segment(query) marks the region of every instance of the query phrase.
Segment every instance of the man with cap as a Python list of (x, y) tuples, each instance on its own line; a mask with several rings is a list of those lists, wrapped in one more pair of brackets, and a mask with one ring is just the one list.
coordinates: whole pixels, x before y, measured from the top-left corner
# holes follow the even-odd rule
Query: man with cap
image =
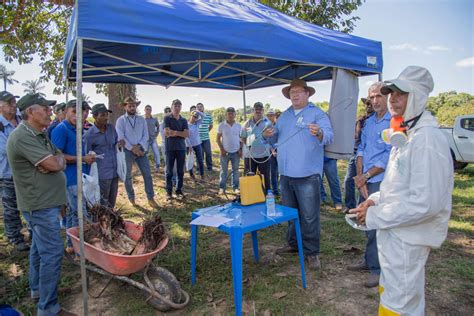
[(55, 116), (55, 117), (53, 121), (47, 129), (47, 134), (50, 140), (52, 136), (52, 132), (56, 126), (60, 124), (64, 119), (65, 118), (65, 114), (64, 109), (65, 111), (66, 103), (64, 102), (57, 104), (53, 107), (53, 112)]
[(381, 91), (385, 95), (390, 94), (390, 110), (395, 122), (398, 117), (404, 122), (397, 125), (406, 130), (396, 135), (392, 133), (388, 140), (393, 146), (380, 191), (370, 195), (368, 199), (351, 212), (356, 213), (360, 222), (366, 224), (367, 228), (377, 230), (378, 250), (381, 268), (379, 315), (425, 315), (425, 265), (431, 249), (440, 247), (447, 235), (449, 218), (451, 214), (453, 182), (453, 165), (449, 145), (439, 128), (439, 124), (430, 112), (426, 111), (429, 94), (433, 89), (434, 83), (430, 72), (423, 67), (409, 66), (395, 79), (387, 81)]
[(263, 131), (273, 125), (264, 115), (264, 105), (260, 102), (256, 102), (253, 107), (253, 115), (244, 125), (241, 130), (241, 139), (244, 145), (245, 143), (244, 158), (244, 173), (246, 174), (250, 172), (255, 173), (259, 171), (264, 178), (265, 190), (270, 190), (270, 166), (271, 146), (263, 137)]
[[(368, 92), (371, 103), (375, 113), (366, 120), (361, 133), (361, 141), (357, 149), (356, 171), (357, 175), (354, 178), (354, 182), (360, 193), (359, 200), (360, 204), (372, 193), (379, 191), (380, 185), (383, 180), (391, 149), (390, 144), (384, 143), (381, 137), (383, 130), (390, 127), (391, 116), (387, 108), (387, 97), (381, 93), (382, 82), (376, 82), (369, 87)], [(363, 284), (366, 288), (374, 287), (379, 284), (380, 266), (378, 257), (376, 231), (370, 229), (366, 234), (367, 239), (364, 259), (359, 263), (347, 266), (347, 270), (360, 271), (370, 271), (367, 281)]]
[(66, 165), (64, 156), (45, 134), (44, 130), (50, 125), (52, 112), (50, 108), (56, 102), (46, 100), (38, 94), (29, 94), (24, 96), (18, 101), (17, 105), (24, 119), (10, 135), (7, 145), (8, 158), (12, 171), (16, 189), (18, 206), (27, 222), (32, 235), (29, 263), (29, 284), (32, 298), (38, 300), (37, 307), (37, 315), (73, 315), (62, 310), (58, 302), (57, 290), (60, 279), (61, 264), (63, 253), (63, 241), (60, 234), (60, 226), (59, 217), (62, 207), (67, 203), (66, 192), (66, 181), (63, 171)]
[[(279, 196), (279, 180), (277, 156), (277, 152), (276, 147), (272, 146), (270, 162), (270, 178), (271, 186), (273, 193), (275, 196)], [(275, 126), (277, 118), (275, 109), (269, 109), (267, 112), (267, 117), (273, 126)]]
[(231, 160), (232, 174), (232, 182), (234, 193), (239, 194), (239, 172), (238, 172), (240, 160), (242, 156), (242, 144), (240, 140), (241, 125), (235, 121), (236, 113), (235, 109), (229, 106), (226, 110), (226, 120), (219, 124), (217, 134), (216, 141), (220, 149), (220, 162), (221, 168), (220, 173), (219, 194), (223, 194), (226, 189), (228, 174), (228, 164)]
[[(188, 154), (189, 155), (195, 154), (196, 160), (198, 167), (199, 174), (202, 180), (204, 180), (204, 166), (200, 135), (199, 134), (199, 127), (202, 120), (204, 116), (204, 113), (194, 110), (190, 112), (190, 117), (188, 121), (189, 136), (185, 139), (187, 148)], [(189, 171), (190, 177), (195, 180), (194, 170), (194, 165)]]
[(148, 138), (149, 140), (148, 130), (145, 118), (137, 115), (137, 107), (141, 102), (127, 96), (124, 102), (125, 113), (117, 119), (116, 126), (116, 130), (118, 137), (119, 145), (124, 147), (127, 169), (125, 186), (129, 201), (135, 206), (135, 194), (132, 181), (132, 166), (135, 161), (142, 175), (144, 182), (146, 195), (150, 206), (155, 209), (159, 207), (154, 199), (153, 179), (152, 179), (149, 161), (146, 155), (148, 146)]
[(205, 160), (208, 171), (212, 171), (212, 151), (209, 133), (213, 127), (213, 119), (212, 114), (204, 112), (204, 105), (201, 103), (196, 103), (196, 107), (199, 112), (206, 113), (200, 125), (199, 130), (201, 140), (201, 144), (203, 151), (203, 156), (205, 156)]
[[(68, 208), (66, 216), (66, 228), (78, 226), (77, 190), (77, 159), (78, 155), (76, 151), (76, 132), (77, 128), (76, 111), (76, 99), (70, 101), (66, 104), (65, 113), (65, 118), (52, 132), (52, 143), (63, 153), (67, 163), (65, 172), (67, 183), (67, 188), (66, 188), (68, 203)], [(85, 154), (85, 147), (83, 143), (82, 151), (83, 169), (83, 173), (88, 173), (90, 165), (96, 160), (94, 154)], [(71, 253), (73, 252), (71, 239), (67, 236), (67, 251)], [(90, 108), (87, 102), (83, 100), (82, 105), (82, 111)], [(83, 214), (87, 217), (86, 201), (83, 198)]]
[[(308, 86), (304, 80), (296, 79), (281, 91), (285, 97), (291, 100), (292, 105), (282, 113), (275, 126), (268, 128), (263, 135), (269, 139), (272, 144), (277, 143), (278, 151), (277, 159), (279, 168), (281, 193), (283, 205), (295, 208), (299, 211), (304, 254), (311, 269), (320, 269), (319, 255), (320, 251), (320, 186), (323, 167), (324, 146), (331, 143), (333, 139), (333, 132), (328, 115), (318, 107), (308, 100), (315, 92), (314, 88)], [(278, 249), (277, 254), (297, 253), (297, 244), (294, 225), (289, 222), (287, 237), (288, 246)]]
[(188, 121), (180, 115), (182, 104), (180, 100), (177, 99), (172, 101), (171, 111), (170, 115), (165, 116), (164, 121), (164, 126), (166, 150), (166, 161), (167, 165), (166, 170), (166, 181), (167, 199), (169, 202), (172, 198), (172, 192), (173, 186), (172, 182), (173, 172), (173, 167), (176, 162), (177, 170), (177, 182), (176, 195), (181, 198), (185, 198), (182, 190), (183, 186), (184, 167), (186, 151), (185, 137), (189, 137)]
[(356, 207), (356, 198), (354, 178), (357, 174), (356, 166), (357, 156), (357, 149), (360, 143), (361, 139), (361, 133), (364, 126), (366, 120), (374, 113), (373, 108), (371, 102), (369, 98), (361, 98), (361, 101), (365, 107), (365, 111), (364, 115), (360, 116), (356, 122), (355, 129), (354, 154), (351, 158), (348, 163), (347, 169), (344, 181), (345, 195), (345, 206), (344, 213), (348, 213), (349, 210)]
[(3, 218), (6, 235), (10, 243), (14, 245), (16, 250), (21, 251), (25, 251), (29, 250), (29, 246), (25, 242), (24, 238), (21, 232), (23, 227), (17, 205), (16, 194), (13, 180), (12, 171), (8, 162), (7, 153), (7, 141), (13, 130), (17, 127), (21, 120), (16, 114), (17, 110), (16, 103), (16, 96), (6, 91), (0, 92), (0, 190), (3, 208)]
[(147, 152), (151, 148), (153, 153), (155, 165), (155, 172), (159, 171), (160, 163), (160, 153), (157, 141), (157, 137), (159, 133), (160, 129), (160, 125), (158, 119), (152, 116), (152, 107), (149, 105), (145, 105), (145, 118), (147, 125), (149, 138), (148, 141)]
[(101, 204), (106, 206), (115, 207), (118, 190), (118, 185), (119, 179), (117, 171), (117, 161), (116, 148), (118, 141), (118, 137), (114, 126), (108, 123), (109, 113), (113, 112), (107, 109), (104, 103), (94, 104), (91, 111), (94, 119), (94, 125), (84, 134), (85, 150), (87, 152), (93, 151), (99, 157), (103, 157), (96, 159), (98, 171), (101, 200)]

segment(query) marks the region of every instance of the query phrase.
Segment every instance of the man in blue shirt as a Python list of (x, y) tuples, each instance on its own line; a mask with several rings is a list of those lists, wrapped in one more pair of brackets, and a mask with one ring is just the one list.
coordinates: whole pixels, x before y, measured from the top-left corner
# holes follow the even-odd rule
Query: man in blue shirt
[[(65, 119), (52, 131), (52, 142), (64, 155), (67, 165), (65, 171), (67, 183), (67, 188), (68, 212), (66, 216), (66, 228), (78, 226), (77, 203), (77, 163), (77, 159), (78, 155), (76, 151), (76, 100), (71, 100), (66, 104), (65, 113)], [(94, 155), (85, 154), (85, 148), (83, 145), (82, 150), (82, 158), (84, 166), (83, 172), (88, 173), (88, 167), (96, 160)], [(72, 243), (69, 237), (67, 238), (68, 244), (67, 252), (72, 252)], [(85, 200), (83, 200), (83, 213), (87, 216), (87, 212)], [(89, 106), (84, 100), (82, 104), (82, 109), (85, 110), (89, 108)]]
[(127, 169), (125, 185), (129, 201), (135, 206), (135, 194), (132, 181), (132, 170), (133, 162), (136, 162), (144, 180), (145, 190), (148, 200), (149, 205), (155, 209), (159, 207), (154, 199), (153, 179), (152, 179), (149, 161), (146, 155), (146, 151), (148, 147), (148, 128), (144, 117), (136, 115), (137, 106), (141, 103), (128, 96), (124, 101), (124, 105), (126, 113), (118, 118), (116, 124), (116, 130), (120, 146), (124, 147)]
[(117, 134), (113, 125), (108, 123), (109, 113), (113, 112), (108, 110), (104, 103), (94, 104), (91, 111), (94, 119), (94, 125), (85, 133), (84, 138), (86, 152), (94, 151), (98, 156), (97, 163), (101, 200), (102, 205), (115, 207), (118, 190), (118, 183), (119, 179), (117, 171), (117, 159), (116, 148), (118, 140)]
[(21, 230), (23, 227), (17, 205), (16, 194), (13, 179), (12, 171), (8, 162), (7, 153), (7, 140), (12, 131), (15, 129), (20, 122), (19, 118), (16, 114), (16, 97), (7, 91), (2, 91), (0, 94), (0, 190), (3, 208), (3, 218), (6, 235), (10, 243), (14, 245), (16, 250), (25, 251), (29, 250), (29, 246), (25, 242)]
[[(284, 96), (292, 101), (292, 105), (280, 115), (275, 126), (267, 129), (264, 134), (278, 149), (277, 159), (279, 168), (281, 193), (283, 205), (295, 208), (299, 211), (304, 254), (308, 262), (309, 267), (313, 269), (320, 269), (319, 255), (320, 251), (320, 186), (323, 169), (324, 146), (333, 142), (333, 132), (329, 118), (326, 113), (308, 100), (315, 92), (314, 88), (308, 86), (304, 80), (296, 79), (282, 90)], [(297, 253), (297, 244), (294, 225), (289, 223), (287, 236), (288, 246), (278, 249), (276, 254)]]
[(54, 120), (49, 126), (47, 129), (47, 134), (50, 140), (52, 136), (52, 132), (56, 126), (60, 124), (64, 119), (65, 113), (64, 111), (66, 106), (66, 103), (62, 102), (63, 103), (56, 104), (53, 109), (53, 112), (55, 116)]
[[(366, 119), (361, 135), (361, 141), (358, 147), (356, 168), (358, 173), (354, 178), (355, 184), (360, 192), (359, 204), (361, 203), (370, 195), (379, 190), (390, 155), (391, 146), (385, 143), (382, 139), (381, 134), (383, 130), (389, 128), (391, 116), (387, 107), (387, 96), (383, 95), (380, 90), (383, 85), (382, 81), (369, 86), (369, 98), (375, 114)], [(376, 236), (376, 230), (366, 231), (367, 239), (366, 249), (363, 263), (348, 266), (348, 270), (370, 270), (370, 274), (368, 280), (363, 285), (367, 287), (374, 287), (379, 284), (380, 266), (378, 256)]]

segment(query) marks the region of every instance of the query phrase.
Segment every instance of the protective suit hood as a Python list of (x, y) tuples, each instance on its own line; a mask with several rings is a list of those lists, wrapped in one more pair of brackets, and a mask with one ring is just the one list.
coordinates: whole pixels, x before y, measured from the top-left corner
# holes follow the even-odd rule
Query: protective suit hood
[(406, 121), (415, 117), (420, 114), (425, 110), (430, 92), (432, 92), (434, 85), (433, 79), (429, 71), (425, 68), (417, 66), (409, 66), (404, 69), (396, 79), (385, 81), (386, 86), (381, 89), (382, 94), (387, 94), (391, 92), (390, 85), (394, 85), (401, 90), (409, 93), (407, 103), (407, 107), (403, 116), (404, 120)]

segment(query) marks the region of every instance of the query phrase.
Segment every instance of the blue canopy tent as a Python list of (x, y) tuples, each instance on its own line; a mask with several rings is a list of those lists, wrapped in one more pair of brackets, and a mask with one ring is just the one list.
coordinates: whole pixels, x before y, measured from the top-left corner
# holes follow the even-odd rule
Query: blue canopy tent
[[(254, 1), (243, 1), (121, 0), (109, 1), (77, 0), (71, 21), (64, 58), (64, 72), (66, 81), (77, 81), (77, 125), (82, 126), (82, 82), (145, 84), (155, 84), (167, 87), (175, 86), (243, 90), (245, 107), (245, 90), (286, 84), (296, 77), (310, 81), (334, 79), (335, 69), (345, 69), (357, 76), (381, 74), (383, 65), (381, 42), (379, 42), (326, 29), (288, 16)], [(84, 301), (84, 313), (87, 314), (87, 295), (85, 265), (83, 248), (82, 183), (78, 181), (78, 210), (81, 246), (81, 267)], [(82, 129), (77, 130), (77, 153), (82, 151)], [(82, 173), (82, 157), (78, 156), (77, 170), (79, 177)]]

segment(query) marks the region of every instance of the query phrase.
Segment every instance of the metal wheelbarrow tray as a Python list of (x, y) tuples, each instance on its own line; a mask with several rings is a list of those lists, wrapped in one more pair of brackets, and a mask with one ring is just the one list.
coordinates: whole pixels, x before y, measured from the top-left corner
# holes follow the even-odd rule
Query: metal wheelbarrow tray
[[(181, 309), (188, 305), (190, 301), (190, 296), (180, 287), (179, 283), (174, 275), (166, 269), (154, 265), (150, 262), (159, 252), (165, 248), (168, 242), (168, 237), (162, 240), (154, 251), (139, 255), (123, 255), (112, 253), (96, 247), (88, 243), (84, 242), (84, 258), (93, 263), (100, 268), (95, 267), (90, 265), (86, 265), (86, 269), (108, 277), (109, 280), (98, 296), (93, 295), (89, 293), (92, 297), (98, 298), (107, 287), (112, 279), (116, 279), (127, 283), (143, 291), (146, 297), (146, 301), (155, 308), (164, 311)], [(141, 237), (144, 227), (125, 220), (125, 229), (128, 237), (136, 241)], [(74, 251), (78, 254), (80, 253), (79, 226), (67, 229), (67, 234), (71, 239)], [(145, 284), (136, 281), (128, 277), (129, 275), (144, 269), (143, 276)]]

